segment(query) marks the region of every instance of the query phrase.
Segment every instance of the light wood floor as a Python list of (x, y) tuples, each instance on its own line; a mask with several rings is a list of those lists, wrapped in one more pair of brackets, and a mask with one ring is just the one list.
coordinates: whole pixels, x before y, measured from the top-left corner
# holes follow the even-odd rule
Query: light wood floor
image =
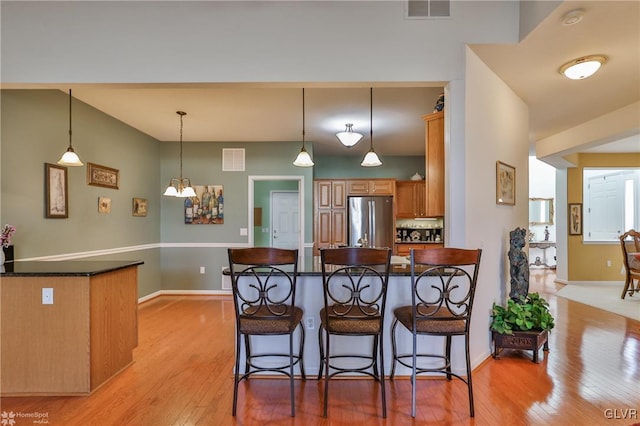
[[(321, 402), (322, 384), (313, 379), (296, 382), (296, 418), (289, 417), (289, 396), (287, 380), (257, 379), (241, 383), (237, 418), (231, 417), (233, 346), (233, 302), (219, 297), (185, 297), (163, 296), (141, 305), (139, 313), (139, 345), (134, 354), (135, 363), (88, 397), (37, 397), (1, 398), (0, 412), (45, 413), (49, 425), (122, 425), (151, 426), (178, 425), (392, 425), (416, 424), (495, 425), (629, 425), (640, 422), (640, 323), (555, 296), (558, 285), (553, 283), (554, 274), (543, 270), (532, 274), (530, 291), (540, 291), (550, 302), (557, 324), (550, 337), (551, 351), (540, 364), (532, 364), (529, 352), (505, 351), (500, 360), (487, 359), (473, 374), (476, 411), (475, 419), (469, 419), (466, 387), (460, 381), (422, 380), (418, 382), (418, 412), (415, 421), (410, 416), (410, 382), (405, 379), (387, 383), (388, 419), (380, 419), (378, 387), (370, 380), (340, 380), (332, 382), (328, 419), (322, 417)], [(32, 425), (32, 418), (16, 418), (15, 426)]]

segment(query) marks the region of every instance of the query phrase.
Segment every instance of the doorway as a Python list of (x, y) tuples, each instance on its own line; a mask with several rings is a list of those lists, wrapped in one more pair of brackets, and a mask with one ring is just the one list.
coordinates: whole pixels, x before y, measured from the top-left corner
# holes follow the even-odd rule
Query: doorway
[(298, 236), (300, 232), (299, 217), (299, 197), (297, 191), (271, 191), (270, 197), (271, 215), (270, 231), (271, 235), (271, 246), (279, 248), (294, 249), (298, 246)]

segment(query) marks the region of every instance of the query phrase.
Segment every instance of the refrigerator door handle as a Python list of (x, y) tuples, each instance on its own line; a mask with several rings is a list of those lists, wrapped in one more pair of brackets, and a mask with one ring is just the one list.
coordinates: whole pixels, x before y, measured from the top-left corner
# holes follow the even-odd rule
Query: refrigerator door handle
[(375, 233), (376, 228), (375, 205), (375, 201), (371, 200), (368, 204), (369, 204), (369, 247), (374, 247), (376, 239), (376, 231)]

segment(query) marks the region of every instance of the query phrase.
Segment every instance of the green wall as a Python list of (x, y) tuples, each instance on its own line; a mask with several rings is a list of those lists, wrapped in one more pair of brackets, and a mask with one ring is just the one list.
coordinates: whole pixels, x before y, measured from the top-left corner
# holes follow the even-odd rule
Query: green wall
[[(158, 192), (160, 185), (159, 146), (156, 140), (77, 100), (73, 99), (73, 146), (85, 164), (89, 162), (119, 169), (119, 190), (87, 185), (86, 167), (69, 167), (67, 171), (68, 189), (68, 219), (45, 219), (44, 163), (56, 163), (68, 145), (69, 101), (68, 93), (56, 90), (1, 90), (1, 222), (15, 225), (17, 230), (13, 240), (16, 259), (25, 259), (64, 255), (75, 257), (94, 257), (98, 254), (115, 259), (142, 259), (146, 263), (139, 268), (139, 295), (149, 294), (159, 289), (159, 269), (160, 215)], [(132, 201), (134, 197), (148, 199), (148, 215), (144, 217), (132, 217)], [(100, 196), (112, 199), (111, 214), (98, 214), (98, 200)], [(152, 249), (139, 248), (148, 244)]]
[(382, 166), (376, 167), (363, 167), (359, 165), (363, 158), (351, 156), (328, 156), (326, 157), (314, 157), (314, 178), (319, 179), (342, 178), (394, 178), (398, 180), (409, 180), (411, 176), (417, 172), (425, 177), (425, 156), (412, 157), (406, 156), (381, 156)]

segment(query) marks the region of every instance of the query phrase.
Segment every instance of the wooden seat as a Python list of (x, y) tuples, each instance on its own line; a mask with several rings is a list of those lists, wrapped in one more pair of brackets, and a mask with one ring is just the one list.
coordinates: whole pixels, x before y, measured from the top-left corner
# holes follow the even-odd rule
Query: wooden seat
[[(397, 362), (411, 370), (412, 395), (411, 410), (412, 417), (416, 417), (416, 379), (418, 374), (427, 373), (444, 373), (449, 381), (453, 376), (465, 382), (468, 388), (470, 416), (474, 417), (473, 395), (469, 346), (469, 328), (481, 254), (481, 249), (433, 248), (435, 249), (410, 250), (411, 286), (411, 304), (395, 308), (391, 332), (393, 358), (390, 379), (394, 379)], [(453, 373), (451, 363), (451, 345), (453, 336), (464, 336), (464, 346), (466, 362), (466, 377)], [(439, 336), (445, 337), (444, 353), (425, 353), (418, 350), (418, 335)], [(398, 354), (396, 342), (396, 328), (399, 323), (412, 334), (412, 353)], [(427, 365), (427, 361), (435, 359), (438, 363), (434, 365)]]
[[(322, 378), (324, 370), (324, 416), (327, 417), (329, 390), (329, 379), (340, 374), (362, 374), (370, 376), (381, 385), (382, 417), (386, 419), (386, 401), (384, 379), (384, 361), (382, 336), (391, 254), (391, 249), (361, 248), (322, 249), (321, 255), (324, 301), (324, 306), (320, 312), (321, 325), (319, 331), (320, 364), (318, 380)], [(360, 339), (370, 336), (372, 343), (370, 352), (356, 350), (364, 347), (362, 342), (349, 342), (349, 348), (355, 349), (332, 354), (330, 335), (349, 336)]]
[(632, 229), (631, 229), (620, 236), (620, 242), (623, 254), (623, 262), (626, 272), (624, 288), (620, 298), (625, 299), (626, 295), (633, 296), (633, 293), (640, 291), (640, 233)]
[[(238, 388), (239, 382), (256, 373), (280, 373), (289, 377), (290, 383), (291, 417), (295, 416), (294, 393), (294, 366), (298, 364), (302, 379), (305, 379), (303, 360), (304, 328), (302, 322), (303, 310), (295, 305), (295, 299), (298, 258), (298, 250), (290, 250), (266, 247), (257, 248), (228, 249), (229, 266), (236, 318), (236, 344), (233, 407), (233, 416), (236, 415)], [(261, 353), (257, 355), (251, 352), (250, 336), (288, 335), (289, 339), (288, 352)], [(245, 344), (245, 364), (244, 373), (240, 374), (240, 352), (242, 336)], [(300, 329), (299, 349), (294, 355), (294, 331)]]

